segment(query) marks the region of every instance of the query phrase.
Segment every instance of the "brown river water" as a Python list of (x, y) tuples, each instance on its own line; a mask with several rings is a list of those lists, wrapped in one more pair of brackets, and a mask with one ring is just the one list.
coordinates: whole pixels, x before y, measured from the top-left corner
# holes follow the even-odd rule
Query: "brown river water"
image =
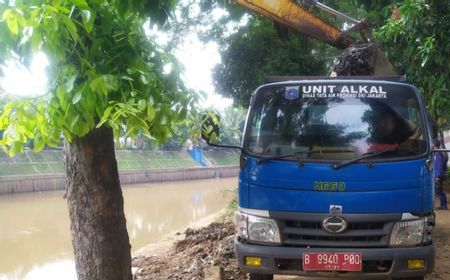
[[(21, 279), (25, 280), (46, 279), (76, 279), (70, 235), (70, 226), (66, 202), (63, 198), (63, 192), (43, 192), (39, 193), (16, 194), (0, 196), (0, 280)], [(143, 184), (127, 186), (123, 188), (127, 226), (133, 253), (150, 243), (156, 243), (168, 235), (183, 230), (189, 224), (217, 212), (226, 207), (227, 202), (231, 196), (229, 191), (237, 186), (237, 178), (224, 178), (220, 179), (201, 180), (153, 184)]]

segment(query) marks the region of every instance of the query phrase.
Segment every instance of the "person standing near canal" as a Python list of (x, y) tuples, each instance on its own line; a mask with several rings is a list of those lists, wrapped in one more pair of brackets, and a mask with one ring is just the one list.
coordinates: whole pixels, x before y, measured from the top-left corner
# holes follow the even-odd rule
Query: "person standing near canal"
[[(436, 152), (435, 155), (434, 165), (435, 181), (435, 192), (438, 197), (440, 201), (440, 206), (436, 209), (443, 210), (447, 210), (447, 198), (443, 188), (446, 175), (446, 165), (447, 163), (444, 158), (443, 152)], [(439, 149), (440, 147), (440, 141), (436, 139), (436, 140), (433, 141), (433, 148), (435, 149)]]

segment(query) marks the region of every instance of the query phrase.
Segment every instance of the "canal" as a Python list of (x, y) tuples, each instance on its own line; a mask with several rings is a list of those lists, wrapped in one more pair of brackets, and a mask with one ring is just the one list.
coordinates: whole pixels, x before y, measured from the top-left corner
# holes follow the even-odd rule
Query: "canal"
[[(21, 279), (76, 279), (70, 235), (70, 225), (66, 202), (63, 198), (63, 192), (43, 192), (0, 196), (0, 280)], [(216, 179), (150, 184), (129, 185), (123, 188), (127, 226), (133, 253), (150, 243), (156, 243), (169, 234), (173, 234), (193, 222), (215, 213), (224, 208), (231, 197), (230, 190), (237, 186), (237, 178), (222, 178)]]

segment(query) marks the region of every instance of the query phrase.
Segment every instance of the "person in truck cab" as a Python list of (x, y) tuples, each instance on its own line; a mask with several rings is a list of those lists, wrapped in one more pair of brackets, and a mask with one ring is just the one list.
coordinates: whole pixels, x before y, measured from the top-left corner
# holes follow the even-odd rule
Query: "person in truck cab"
[(368, 153), (374, 153), (386, 150), (393, 150), (400, 149), (404, 146), (408, 145), (410, 141), (408, 140), (417, 138), (420, 134), (418, 127), (413, 123), (404, 119), (401, 115), (385, 105), (382, 106), (378, 105), (372, 107), (372, 116), (368, 116), (369, 132), (371, 135), (369, 139), (369, 146)]
[(394, 133), (397, 125), (392, 114), (387, 114), (383, 117), (378, 117), (374, 125), (374, 129), (370, 145), (369, 152), (377, 152), (382, 150), (393, 149), (398, 148), (398, 140), (395, 136)]

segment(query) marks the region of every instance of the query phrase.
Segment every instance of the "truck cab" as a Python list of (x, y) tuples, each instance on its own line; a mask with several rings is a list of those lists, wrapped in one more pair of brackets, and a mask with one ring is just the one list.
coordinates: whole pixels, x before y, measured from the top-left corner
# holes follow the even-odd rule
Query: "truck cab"
[(407, 83), (401, 78), (348, 77), (342, 78), (313, 78), (287, 79), (261, 86), (253, 93), (244, 132), (238, 187), (239, 208), (235, 215), (236, 230), (235, 249), (241, 270), (250, 274), (250, 279), (272, 279), (274, 274), (332, 277), (421, 279), (433, 270), (435, 254), (432, 232), (434, 224), (434, 194), (430, 124), (422, 97), (416, 87)]

